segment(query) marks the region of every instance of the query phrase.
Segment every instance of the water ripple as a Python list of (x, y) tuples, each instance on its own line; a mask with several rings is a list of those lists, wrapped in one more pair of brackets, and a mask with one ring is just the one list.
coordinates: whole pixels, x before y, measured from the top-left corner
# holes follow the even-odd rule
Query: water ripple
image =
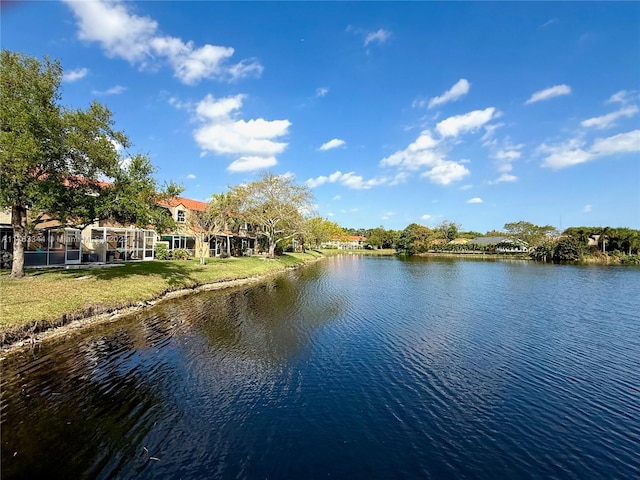
[(204, 294), (164, 303), (118, 324), (96, 329), (81, 340), (47, 344), (4, 361), (0, 399), (3, 478), (313, 478), (558, 478), (639, 478), (640, 412), (640, 300), (632, 291), (640, 278), (638, 269), (544, 266), (521, 262), (497, 262), (378, 259), (342, 255), (253, 287)]

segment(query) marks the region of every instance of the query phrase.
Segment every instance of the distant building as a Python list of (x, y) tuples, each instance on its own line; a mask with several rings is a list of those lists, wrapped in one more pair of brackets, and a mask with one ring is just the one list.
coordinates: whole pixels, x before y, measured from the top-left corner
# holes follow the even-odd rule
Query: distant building
[(366, 244), (367, 238), (363, 236), (349, 236), (344, 238), (340, 238), (334, 237), (329, 242), (325, 242), (320, 246), (323, 248), (329, 247), (330, 248), (335, 248), (343, 250), (360, 249), (364, 249)]
[(524, 253), (529, 251), (529, 245), (525, 242), (519, 239), (502, 236), (487, 236), (485, 237), (477, 237), (468, 241), (468, 243), (477, 245), (495, 248), (496, 253)]

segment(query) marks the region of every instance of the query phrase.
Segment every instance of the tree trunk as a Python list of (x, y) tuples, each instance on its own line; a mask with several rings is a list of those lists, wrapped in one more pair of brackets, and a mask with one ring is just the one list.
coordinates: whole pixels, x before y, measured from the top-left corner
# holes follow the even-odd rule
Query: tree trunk
[(27, 212), (25, 207), (13, 205), (12, 210), (13, 243), (13, 256), (11, 278), (20, 278), (24, 277), (24, 243), (26, 230), (25, 225)]
[(200, 260), (200, 265), (205, 265), (205, 236), (201, 234), (200, 243), (199, 247), (200, 246), (199, 250), (200, 256), (199, 254)]
[(268, 257), (272, 259), (275, 258), (275, 253), (276, 243), (270, 240), (269, 245), (268, 253)]

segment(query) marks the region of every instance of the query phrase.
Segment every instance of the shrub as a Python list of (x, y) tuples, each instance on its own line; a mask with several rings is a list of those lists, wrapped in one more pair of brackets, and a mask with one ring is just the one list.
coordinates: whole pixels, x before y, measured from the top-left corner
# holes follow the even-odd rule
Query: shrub
[(186, 249), (174, 249), (172, 253), (172, 258), (175, 260), (189, 260), (192, 256), (190, 251)]
[(535, 260), (544, 262), (552, 260), (554, 252), (554, 245), (551, 243), (544, 243), (535, 247), (533, 251), (530, 253), (530, 257)]
[(168, 247), (166, 244), (162, 243), (158, 243), (155, 247), (155, 258), (159, 260), (167, 260), (169, 257), (169, 252)]
[(626, 255), (621, 257), (620, 262), (621, 264), (626, 265), (640, 265), (640, 255), (636, 254), (634, 255)]
[(572, 237), (567, 237), (559, 240), (554, 249), (553, 260), (557, 262), (574, 261), (580, 261), (584, 254), (585, 248), (582, 242)]

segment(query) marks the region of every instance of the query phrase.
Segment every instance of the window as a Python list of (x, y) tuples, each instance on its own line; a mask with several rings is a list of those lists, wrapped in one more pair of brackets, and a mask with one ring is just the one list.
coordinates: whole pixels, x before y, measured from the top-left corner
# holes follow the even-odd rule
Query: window
[(177, 222), (181, 223), (185, 223), (186, 221), (186, 212), (183, 210), (178, 210), (177, 213)]

